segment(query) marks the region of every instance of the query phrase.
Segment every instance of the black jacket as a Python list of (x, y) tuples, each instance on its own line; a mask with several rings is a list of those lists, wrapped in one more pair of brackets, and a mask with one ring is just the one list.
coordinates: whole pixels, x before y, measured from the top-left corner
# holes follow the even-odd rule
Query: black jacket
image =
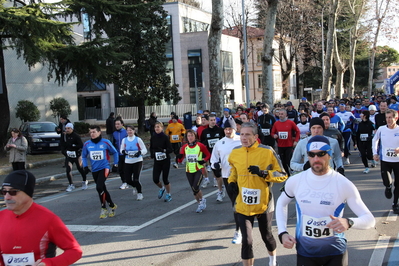
[[(375, 125), (369, 120), (367, 121), (361, 121), (358, 125), (356, 133), (355, 143), (353, 144), (358, 145), (359, 142), (363, 142), (364, 140), (361, 139), (361, 134), (367, 134), (367, 140), (365, 141), (371, 142), (371, 141), (373, 137), (373, 132), (375, 128)], [(371, 143), (370, 144), (371, 146)]]
[(168, 158), (170, 158), (169, 155), (173, 150), (168, 136), (162, 132), (162, 133), (159, 134), (155, 133), (151, 136), (150, 143), (150, 152), (151, 158), (155, 158), (155, 153), (158, 152), (164, 152), (166, 153)]
[(62, 153), (66, 156), (67, 155), (66, 151), (76, 151), (77, 153), (77, 157), (79, 157), (81, 153), (81, 151), (83, 147), (83, 143), (80, 136), (77, 133), (73, 132), (70, 134), (68, 134), (64, 133), (61, 138), (60, 145), (61, 143), (61, 149)]
[(212, 128), (209, 127), (204, 129), (201, 134), (201, 143), (202, 143), (207, 147), (210, 152), (212, 152), (214, 144), (216, 144), (213, 142), (208, 140), (219, 139), (220, 139), (224, 137), (225, 136), (224, 131), (225, 130), (217, 126), (216, 126)]

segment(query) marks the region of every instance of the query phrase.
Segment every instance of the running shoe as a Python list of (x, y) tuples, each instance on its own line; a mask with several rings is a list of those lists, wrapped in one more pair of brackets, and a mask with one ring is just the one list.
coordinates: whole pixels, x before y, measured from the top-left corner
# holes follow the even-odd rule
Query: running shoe
[(107, 208), (101, 208), (100, 219), (103, 219), (108, 217), (108, 212)]
[(396, 205), (392, 205), (392, 207), (394, 214), (399, 214), (399, 207), (397, 203)]
[(391, 185), (390, 187), (386, 187), (385, 192), (385, 196), (387, 199), (391, 199), (392, 198), (392, 194)]
[(172, 164), (174, 168), (178, 169), (178, 164), (176, 162)]
[(198, 206), (196, 210), (196, 213), (201, 213), (202, 211), (201, 204), (198, 204)]
[(201, 201), (200, 199), (200, 204), (202, 211), (206, 208), (206, 200), (204, 197)]
[(117, 206), (118, 205), (114, 204), (114, 207), (110, 207), (110, 212), (108, 213), (108, 217), (114, 217), (116, 212)]
[(202, 185), (202, 188), (206, 188), (208, 185), (209, 184), (210, 184), (209, 178), (205, 178)]
[(142, 193), (138, 193), (137, 196), (137, 201), (139, 201), (143, 200), (143, 194)]
[(213, 187), (217, 187), (218, 185), (217, 180), (218, 179), (214, 178)]
[(226, 194), (226, 190), (224, 184), (222, 187), (222, 197), (224, 198)]
[(216, 201), (221, 202), (223, 201), (223, 192), (222, 191), (218, 191), (217, 196), (217, 197)]
[(349, 165), (350, 163), (349, 157), (347, 157), (345, 158), (344, 156), (344, 165)]
[(170, 193), (167, 193), (165, 196), (164, 202), (170, 202), (172, 199), (172, 197)]
[(87, 190), (88, 188), (88, 181), (86, 180), (87, 181), (82, 181), (82, 188), (80, 189), (84, 190)]
[(233, 244), (241, 244), (242, 240), (242, 236), (240, 231), (235, 231), (232, 241)]
[(66, 192), (70, 192), (75, 189), (75, 186), (72, 184), (71, 184), (67, 187)]
[(211, 166), (209, 164), (206, 168), (208, 172), (209, 172), (213, 171), (211, 170)]
[(374, 168), (376, 167), (376, 161), (375, 160), (371, 160), (371, 167)]
[(163, 186), (159, 191), (158, 195), (158, 199), (161, 199), (163, 197), (165, 190), (165, 189)]
[(132, 192), (133, 196), (137, 195), (137, 190), (134, 186)]
[(370, 168), (364, 168), (366, 169), (362, 172), (365, 174), (368, 174), (370, 170), (368, 169)]
[(127, 188), (128, 188), (128, 184), (127, 183), (123, 183), (123, 184), (118, 188), (123, 190)]

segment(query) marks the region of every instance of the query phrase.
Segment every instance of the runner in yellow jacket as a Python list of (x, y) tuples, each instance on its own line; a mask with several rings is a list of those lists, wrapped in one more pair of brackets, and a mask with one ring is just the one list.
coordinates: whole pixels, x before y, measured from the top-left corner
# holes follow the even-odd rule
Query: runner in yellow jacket
[[(170, 123), (167, 127), (165, 131), (165, 134), (170, 137), (169, 138), (172, 146), (173, 151), (176, 156), (180, 153), (180, 149), (182, 145), (182, 141), (186, 131), (185, 127), (180, 123), (178, 123), (178, 116), (174, 115), (172, 119), (172, 123)], [(177, 159), (176, 157), (174, 162), (173, 165), (174, 168), (178, 168)]]
[(228, 180), (228, 191), (237, 195), (236, 200), (235, 211), (237, 212), (238, 220), (242, 236), (242, 247), (241, 254), (244, 266), (254, 264), (252, 228), (256, 216), (260, 232), (265, 243), (269, 254), (269, 266), (273, 266), (277, 265), (276, 258), (276, 242), (273, 236), (271, 227), (274, 210), (274, 205), (273, 198), (270, 187), (272, 183), (280, 183), (285, 181), (288, 177), (282, 165), (275, 152), (271, 147), (259, 144), (257, 141), (258, 136), (257, 131), (257, 126), (252, 123), (243, 123), (241, 126), (240, 137), (242, 146), (236, 147), (230, 155), (228, 160), (231, 167), (231, 171)]

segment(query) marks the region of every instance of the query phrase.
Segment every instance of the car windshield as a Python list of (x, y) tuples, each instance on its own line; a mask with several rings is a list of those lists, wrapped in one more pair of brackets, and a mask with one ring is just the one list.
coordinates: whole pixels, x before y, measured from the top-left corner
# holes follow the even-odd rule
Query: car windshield
[(39, 123), (37, 124), (31, 124), (30, 127), (30, 132), (33, 133), (38, 133), (51, 132), (55, 132), (55, 127), (57, 126), (53, 123)]

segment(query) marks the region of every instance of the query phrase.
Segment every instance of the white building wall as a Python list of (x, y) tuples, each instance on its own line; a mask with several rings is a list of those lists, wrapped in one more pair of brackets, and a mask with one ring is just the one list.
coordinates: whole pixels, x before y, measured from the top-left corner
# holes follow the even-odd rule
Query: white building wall
[(78, 121), (78, 111), (76, 89), (76, 81), (73, 80), (61, 86), (54, 82), (54, 79), (49, 81), (47, 79), (47, 68), (39, 64), (37, 64), (29, 70), (29, 69), (22, 59), (17, 59), (17, 56), (15, 52), (11, 50), (4, 51), (5, 63), (6, 84), (7, 84), (10, 109), (10, 127), (19, 127), (22, 123), (20, 119), (16, 118), (15, 111), (18, 101), (23, 100), (28, 100), (33, 102), (38, 108), (40, 112), (40, 121), (49, 121), (58, 122), (52, 115), (49, 105), (51, 100), (58, 97), (64, 97), (69, 103), (73, 112), (69, 117), (71, 121)]

